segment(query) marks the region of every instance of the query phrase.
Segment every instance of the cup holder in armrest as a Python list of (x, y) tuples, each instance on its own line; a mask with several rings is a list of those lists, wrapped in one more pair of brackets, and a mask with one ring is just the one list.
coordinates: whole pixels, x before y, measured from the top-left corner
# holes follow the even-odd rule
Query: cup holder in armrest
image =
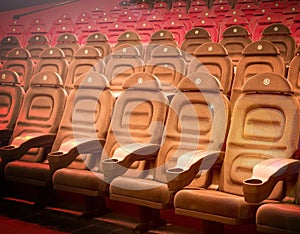
[(169, 170), (168, 168), (166, 172), (172, 174), (179, 174), (183, 172), (184, 170), (181, 168), (170, 168)]
[(112, 159), (106, 159), (102, 162), (106, 164), (107, 163), (117, 163), (118, 161), (118, 159), (116, 159), (110, 158)]
[(245, 184), (252, 186), (257, 186), (263, 184), (262, 180), (258, 179), (248, 179), (244, 181), (244, 185)]
[(267, 191), (268, 187), (261, 179), (253, 178), (252, 178), (245, 180), (243, 183), (243, 189), (245, 200), (246, 201), (252, 203), (258, 203), (262, 201), (268, 197)]
[(182, 176), (181, 176), (184, 171), (182, 168), (171, 168), (166, 170), (166, 178), (168, 182), (168, 186), (170, 190), (174, 191), (182, 188), (183, 187), (182, 180)]
[(1, 147), (1, 150), (12, 150), (16, 148), (16, 147), (12, 145), (7, 145), (9, 146), (5, 146)]
[(64, 153), (60, 151), (55, 151), (57, 152), (51, 152), (47, 155), (52, 156), (60, 156), (64, 155)]

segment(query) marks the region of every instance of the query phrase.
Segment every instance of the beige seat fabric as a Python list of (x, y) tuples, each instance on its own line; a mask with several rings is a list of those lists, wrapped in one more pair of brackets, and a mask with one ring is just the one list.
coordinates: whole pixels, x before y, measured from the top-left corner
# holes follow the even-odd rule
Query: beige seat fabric
[(234, 104), (241, 93), (242, 87), (246, 80), (255, 75), (262, 72), (274, 72), (279, 74), (283, 76), (285, 75), (285, 65), (284, 61), (280, 55), (279, 51), (275, 45), (268, 41), (260, 40), (261, 41), (256, 41), (249, 44), (242, 52), (243, 55), (238, 64), (236, 70), (235, 76), (233, 82), (230, 101)]
[(2, 65), (3, 63), (6, 58), (7, 53), (12, 49), (21, 46), (19, 41), (17, 37), (13, 36), (7, 36), (2, 39), (0, 43), (0, 61)]
[(112, 50), (111, 46), (108, 42), (108, 39), (106, 35), (102, 33), (98, 32), (97, 33), (93, 33), (88, 36), (86, 42), (85, 46), (92, 46), (98, 49), (100, 52), (104, 61), (107, 63), (108, 59), (109, 61), (109, 56)]
[(55, 47), (59, 48), (63, 50), (65, 55), (65, 58), (70, 65), (75, 53), (80, 47), (79, 43), (78, 45), (78, 40), (76, 35), (72, 33), (62, 33), (57, 39), (57, 41)]
[(115, 50), (120, 46), (125, 44), (128, 45), (133, 46), (137, 48), (141, 56), (142, 59), (144, 54), (144, 49), (143, 45), (141, 41), (140, 35), (135, 32), (131, 31), (126, 31), (118, 36), (116, 45), (114, 46), (114, 50)]
[(30, 52), (32, 59), (35, 65), (39, 60), (40, 58), (39, 56), (42, 51), (50, 46), (48, 39), (45, 35), (39, 34), (38, 35), (34, 35), (29, 38), (28, 41), (28, 42), (25, 48)]
[[(253, 167), (258, 163), (271, 158), (291, 158), (298, 148), (299, 122), (299, 105), (297, 100), (292, 94), (292, 88), (288, 81), (283, 77), (275, 73), (261, 73), (249, 79), (243, 87), (243, 93), (236, 103), (233, 110), (231, 125), (227, 139), (226, 150), (218, 190), (194, 189), (195, 190), (185, 189), (177, 193), (175, 197), (175, 210), (177, 214), (185, 215), (203, 219), (210, 223), (205, 233), (221, 233), (222, 229), (222, 223), (231, 224), (253, 223), (255, 220), (255, 214), (256, 210), (260, 204), (256, 203), (249, 203), (244, 200), (243, 194), (243, 181), (251, 177)], [(268, 199), (282, 199), (284, 187), (282, 183), (278, 183)], [(293, 118), (293, 122), (288, 120)]]
[(298, 99), (300, 98), (300, 82), (299, 84), (300, 76), (300, 46), (299, 46), (296, 51), (295, 55), (290, 64), (290, 65), (287, 78), (291, 84), (293, 86), (295, 95), (299, 98)]
[(228, 96), (230, 95), (230, 92), (233, 74), (233, 65), (227, 51), (224, 47), (217, 43), (212, 42), (208, 42), (203, 44), (196, 48), (194, 52), (194, 57), (190, 63), (187, 73), (190, 74), (199, 71), (207, 71), (211, 74), (218, 78), (222, 85), (224, 94)]

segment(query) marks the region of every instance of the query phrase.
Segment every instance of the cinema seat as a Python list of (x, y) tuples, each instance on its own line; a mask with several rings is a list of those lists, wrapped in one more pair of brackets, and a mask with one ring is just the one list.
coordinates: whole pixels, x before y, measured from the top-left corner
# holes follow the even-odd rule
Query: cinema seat
[(100, 52), (104, 61), (107, 63), (108, 59), (109, 61), (109, 56), (112, 50), (111, 46), (108, 42), (108, 39), (106, 35), (100, 32), (96, 32), (91, 34), (87, 37), (85, 46), (92, 46), (98, 49)]
[(249, 31), (245, 28), (241, 26), (235, 25), (228, 28), (223, 32), (222, 37), (222, 38), (219, 43), (227, 49), (228, 54), (232, 61), (235, 67), (237, 65), (239, 61), (242, 56), (242, 52), (245, 47), (252, 42), (252, 40)]
[(185, 34), (185, 38), (181, 46), (181, 50), (185, 52), (184, 55), (184, 57), (187, 63), (190, 64), (188, 63), (192, 60), (195, 49), (202, 44), (206, 42), (211, 42), (211, 37), (208, 31), (203, 28), (199, 27), (196, 27), (190, 30)]
[[(199, 167), (209, 169), (209, 162), (197, 165), (192, 173), (196, 177), (186, 181), (186, 176), (184, 176), (184, 170), (190, 166), (189, 162), (210, 152), (215, 152), (213, 161), (217, 159), (221, 150), (226, 137), (227, 129), (229, 122), (229, 101), (221, 91), (221, 86), (218, 79), (206, 73), (194, 73), (182, 79), (177, 86), (180, 92), (176, 93), (170, 104), (170, 107), (166, 122), (165, 132), (163, 137), (164, 141), (159, 150), (153, 169), (148, 171), (148, 175), (144, 178), (131, 177), (127, 176), (120, 176), (113, 179), (110, 188), (110, 199), (138, 205), (140, 212), (140, 223), (135, 229), (142, 233), (165, 223), (160, 218), (160, 210), (173, 207), (173, 199), (176, 192), (187, 185), (205, 187), (210, 184), (211, 172), (198, 174)], [(124, 150), (124, 155), (113, 157), (121, 166), (123, 161), (127, 161), (135, 155), (126, 154)], [(104, 175), (109, 177), (115, 172), (105, 171), (105, 162), (103, 163)], [(150, 156), (144, 155), (145, 159)]]
[(186, 63), (183, 57), (181, 50), (176, 47), (166, 45), (162, 45), (155, 48), (152, 53), (150, 60), (146, 63), (145, 67), (145, 71), (154, 75), (160, 80), (162, 87), (163, 91), (171, 93), (176, 92), (177, 85), (181, 79), (185, 76), (186, 72)]
[(6, 54), (12, 49), (18, 47), (20, 47), (20, 43), (18, 38), (13, 36), (7, 36), (3, 38), (2, 39), (0, 43), (0, 61), (2, 65), (3, 63), (6, 58)]
[(143, 60), (146, 64), (151, 57), (152, 52), (154, 49), (156, 47), (160, 45), (171, 45), (177, 47), (178, 47), (178, 43), (177, 43), (173, 34), (167, 30), (159, 30), (152, 34), (149, 44), (146, 46)]
[(194, 52), (194, 57), (191, 61), (187, 73), (190, 74), (200, 71), (206, 71), (218, 78), (222, 85), (224, 94), (230, 97), (230, 91), (232, 82), (233, 74), (233, 64), (228, 54), (227, 50), (223, 46), (218, 43), (211, 42), (207, 42), (197, 47)]
[(293, 58), (290, 64), (289, 70), (288, 73), (287, 78), (291, 84), (294, 90), (295, 95), (299, 98), (300, 98), (300, 86), (298, 80), (299, 82), (300, 76), (300, 45), (296, 50), (295, 56)]
[(55, 47), (59, 48), (60, 49), (64, 51), (66, 61), (70, 64), (73, 58), (75, 53), (80, 47), (79, 43), (78, 45), (78, 40), (76, 35), (72, 33), (63, 33), (65, 34), (61, 34), (57, 39), (57, 41)]
[(10, 52), (6, 55), (6, 59), (4, 63), (2, 68), (5, 69), (9, 69), (16, 72), (18, 74), (20, 81), (21, 86), (23, 87), (25, 91), (27, 90), (34, 71), (34, 65), (29, 51), (26, 49), (19, 47), (8, 51)]
[(101, 153), (102, 145), (105, 141), (113, 109), (115, 99), (112, 95), (108, 88), (109, 84), (105, 76), (99, 73), (94, 72), (90, 72), (81, 75), (75, 82), (74, 88), (69, 95), (63, 112), (62, 119), (50, 152), (45, 160), (37, 162), (20, 161), (16, 161), (8, 163), (5, 169), (5, 180), (16, 183), (20, 183), (35, 187), (39, 191), (38, 198), (34, 201), (40, 205), (47, 205), (48, 202), (53, 201), (52, 181), (52, 175), (58, 169), (66, 167), (76, 169), (92, 169), (99, 160), (99, 153)]
[(43, 50), (40, 54), (40, 59), (39, 61), (36, 65), (34, 69), (34, 74), (36, 74), (39, 72), (44, 71), (48, 71), (55, 72), (60, 76), (62, 80), (65, 80), (67, 72), (68, 66), (68, 64), (65, 58), (64, 52), (60, 49), (55, 47), (50, 47)]
[(105, 68), (105, 64), (103, 60), (102, 61), (102, 56), (99, 50), (92, 46), (84, 46), (77, 50), (72, 61), (69, 65), (68, 68), (68, 72), (64, 84), (67, 91), (69, 93), (72, 88), (73, 90), (73, 85), (77, 78), (83, 74), (90, 71), (96, 71), (100, 73), (104, 74)]
[[(174, 201), (176, 214), (198, 218), (204, 220), (204, 233), (224, 233), (224, 224), (234, 225), (255, 223), (255, 217), (257, 208), (267, 199), (273, 201), (282, 199), (284, 195), (284, 184), (275, 179), (272, 179), (273, 184), (269, 186), (270, 192), (261, 202), (256, 193), (251, 195), (251, 191), (246, 189), (252, 198), (251, 202), (245, 201), (245, 184), (255, 183), (255, 178), (249, 180), (257, 165), (265, 165), (265, 169), (261, 176), (268, 172), (268, 164), (277, 166), (271, 163), (278, 160), (296, 161), (291, 159), (298, 148), (299, 130), (299, 106), (298, 101), (293, 95), (292, 88), (288, 81), (281, 75), (274, 73), (260, 73), (245, 82), (242, 92), (233, 109), (231, 125), (227, 139), (225, 155), (220, 174), (219, 186), (212, 190), (199, 188), (195, 189), (186, 188), (176, 193)], [(287, 168), (282, 168), (281, 173)], [(257, 202), (251, 203), (257, 198)], [(286, 121), (289, 119), (293, 119), (293, 121)], [(258, 179), (256, 185), (259, 185)], [(264, 187), (260, 191), (264, 191)]]
[(25, 95), (21, 109), (19, 113), (13, 133), (9, 145), (1, 147), (0, 150), (1, 164), (0, 162), (1, 175), (3, 175), (4, 169), (8, 163), (16, 160), (32, 162), (39, 162), (43, 161), (55, 137), (62, 115), (62, 110), (64, 110), (67, 94), (63, 86), (62, 80), (57, 73), (46, 71), (37, 74), (33, 77), (30, 83), (30, 86)]
[(105, 74), (108, 79), (110, 83), (110, 88), (117, 97), (122, 90), (122, 84), (127, 78), (135, 73), (144, 71), (144, 63), (141, 57), (139, 50), (135, 47), (130, 45), (122, 44), (114, 49), (111, 55), (106, 67)]
[(273, 24), (265, 28), (262, 32), (262, 40), (266, 40), (270, 41), (277, 46), (278, 49), (280, 53), (280, 56), (284, 59), (286, 66), (289, 66), (289, 64), (291, 60), (294, 56), (296, 47), (297, 44), (290, 31), (288, 27), (283, 24), (278, 23), (280, 24)]
[(34, 63), (35, 64), (39, 61), (40, 57), (39, 56), (42, 51), (47, 48), (51, 46), (50, 45), (48, 38), (44, 35), (40, 34), (36, 35), (34, 35), (29, 38), (28, 41), (27, 45), (24, 47), (30, 52), (32, 60)]
[(23, 101), (23, 97), (25, 93), (23, 88), (20, 86), (20, 82), (19, 77), (17, 73), (11, 70), (7, 69), (2, 69), (0, 72), (0, 114), (0, 146), (7, 145), (9, 141), (13, 131), (15, 124), (17, 118)]
[[(110, 126), (102, 152), (100, 163), (90, 170), (86, 170), (86, 166), (74, 168), (69, 167), (57, 170), (54, 174), (53, 179), (54, 189), (83, 195), (87, 197), (92, 201), (98, 200), (102, 200), (102, 206), (92, 203), (90, 204), (93, 209), (88, 212), (90, 215), (102, 213), (106, 210), (105, 206), (104, 198), (108, 193), (108, 181), (105, 181), (103, 174), (103, 166), (102, 160), (108, 159), (129, 145), (141, 147), (141, 153), (151, 150), (155, 153), (159, 147), (163, 130), (163, 125), (166, 117), (168, 101), (160, 89), (160, 84), (157, 78), (147, 73), (136, 73), (124, 80), (123, 87), (124, 91), (116, 100)], [(150, 161), (141, 161), (134, 164), (129, 171), (130, 175), (132, 170), (134, 176), (144, 177), (144, 172), (149, 166)]]
[(268, 41), (264, 40), (259, 40), (261, 41), (256, 41), (249, 44), (242, 52), (242, 56), (238, 64), (237, 64), (235, 76), (234, 76), (230, 100), (232, 104), (236, 101), (240, 94), (242, 89), (242, 87), (246, 80), (255, 75), (262, 72), (274, 72), (279, 74), (283, 76), (285, 75), (285, 65), (284, 61), (280, 55), (278, 48), (272, 43)]
[(136, 47), (138, 49), (141, 56), (142, 57), (143, 57), (144, 51), (144, 47), (141, 41), (139, 34), (133, 31), (126, 31), (118, 36), (117, 41), (117, 42), (114, 47), (116, 49), (120, 46), (125, 44), (128, 45)]

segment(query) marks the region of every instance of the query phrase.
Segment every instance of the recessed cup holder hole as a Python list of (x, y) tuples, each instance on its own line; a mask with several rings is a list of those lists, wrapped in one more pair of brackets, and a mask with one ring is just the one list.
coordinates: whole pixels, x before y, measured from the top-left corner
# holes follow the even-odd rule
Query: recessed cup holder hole
[(2, 149), (6, 150), (10, 150), (15, 149), (15, 146), (11, 145), (7, 145), (9, 146), (3, 146)]
[(250, 185), (260, 185), (264, 182), (262, 180), (258, 179), (248, 179), (244, 181), (245, 184)]
[(53, 152), (49, 153), (49, 155), (54, 156), (60, 156), (64, 154), (64, 153), (60, 151), (55, 151), (57, 152)]
[(118, 159), (106, 159), (102, 162), (107, 163), (117, 163), (118, 161)]
[(184, 170), (181, 168), (171, 168), (167, 170), (168, 173), (172, 173), (177, 174), (182, 173)]

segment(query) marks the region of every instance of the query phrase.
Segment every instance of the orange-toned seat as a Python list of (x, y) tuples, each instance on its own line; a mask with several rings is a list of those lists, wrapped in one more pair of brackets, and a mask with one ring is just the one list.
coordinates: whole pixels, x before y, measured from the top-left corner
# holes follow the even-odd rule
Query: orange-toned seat
[(33, 77), (30, 83), (30, 86), (25, 95), (21, 109), (19, 113), (13, 133), (9, 145), (0, 148), (0, 153), (1, 161), (0, 166), (2, 174), (5, 167), (9, 162), (17, 160), (33, 162), (40, 162), (44, 160), (49, 148), (53, 142), (62, 116), (62, 110), (64, 110), (67, 94), (63, 86), (62, 80), (57, 73), (46, 71), (37, 74)]
[[(187, 176), (183, 175), (185, 170), (189, 167), (189, 162), (210, 152), (214, 152), (217, 159), (225, 141), (229, 122), (229, 102), (221, 90), (222, 89), (218, 79), (207, 73), (200, 73), (195, 73), (183, 78), (178, 85), (179, 92), (176, 93), (171, 102), (166, 122), (165, 132), (163, 137), (164, 141), (159, 150), (153, 169), (148, 171), (148, 175), (144, 178), (120, 176), (113, 179), (110, 188), (110, 198), (116, 200), (137, 205), (146, 219), (141, 216), (141, 224), (136, 228), (143, 232), (163, 224), (158, 210), (160, 210), (172, 207), (173, 198), (177, 191), (181, 189), (187, 185), (205, 187), (210, 184), (211, 176), (211, 172), (202, 175), (198, 174), (199, 168), (208, 166), (200, 163), (194, 167), (192, 174), (197, 178), (186, 180)], [(122, 166), (122, 161), (128, 161), (134, 155), (126, 154), (126, 147), (123, 153), (120, 153), (112, 158)], [(105, 171), (105, 161), (103, 164), (104, 176), (110, 177), (115, 172)], [(182, 165), (175, 168), (180, 162)], [(145, 154), (145, 159), (149, 156)]]
[(187, 74), (190, 74), (199, 71), (207, 71), (213, 75), (218, 78), (222, 85), (224, 94), (230, 96), (230, 91), (232, 82), (233, 74), (233, 64), (229, 56), (227, 50), (223, 46), (218, 43), (212, 42), (207, 42), (199, 46), (198, 46), (194, 52), (194, 57), (190, 63)]
[(111, 46), (108, 42), (108, 39), (106, 35), (100, 32), (95, 33), (91, 34), (87, 37), (85, 46), (92, 46), (98, 49), (100, 52), (104, 61), (107, 63), (108, 59), (109, 61), (109, 56), (112, 50)]
[(290, 64), (290, 66), (288, 72), (287, 78), (293, 87), (295, 95), (300, 99), (300, 86), (299, 82), (300, 78), (300, 46), (297, 47), (295, 55), (293, 58)]
[(173, 34), (176, 41), (180, 46), (181, 44), (184, 39), (185, 33), (186, 35), (186, 30), (184, 24), (178, 20), (176, 18), (175, 21), (172, 17), (172, 19), (165, 21), (163, 25), (163, 29), (167, 30)]
[(241, 93), (242, 87), (246, 80), (255, 75), (262, 72), (274, 72), (279, 74), (283, 76), (285, 75), (285, 65), (284, 61), (280, 55), (278, 48), (269, 41), (262, 40), (256, 41), (249, 44), (242, 52), (242, 56), (238, 64), (237, 64), (235, 76), (233, 82), (230, 102), (234, 103), (237, 99)]
[(15, 125), (16, 120), (18, 116), (23, 100), (24, 93), (24, 89), (20, 86), (20, 82), (19, 77), (17, 73), (11, 70), (7, 69), (2, 69), (0, 72), (0, 146), (7, 145), (9, 141)]
[(184, 58), (180, 49), (176, 47), (167, 45), (160, 45), (153, 50), (150, 60), (146, 63), (145, 67), (145, 71), (150, 73), (156, 76), (160, 80), (163, 90), (171, 93), (175, 91), (178, 84), (182, 77), (184, 77), (186, 73), (186, 63)]
[(65, 80), (66, 74), (67, 74), (68, 64), (65, 58), (64, 52), (60, 49), (55, 47), (51, 47), (44, 49), (40, 54), (40, 59), (36, 65), (34, 69), (34, 74), (36, 74), (39, 72), (44, 71), (48, 71), (55, 72), (60, 76), (62, 80)]
[(3, 38), (0, 43), (0, 61), (3, 65), (3, 63), (6, 58), (7, 53), (12, 49), (18, 47), (20, 47), (20, 43), (17, 37), (11, 36), (7, 36)]
[[(99, 161), (98, 157), (101, 152), (102, 144), (104, 144), (109, 126), (115, 100), (108, 88), (109, 84), (105, 76), (96, 72), (90, 72), (82, 75), (75, 81), (74, 88), (69, 95), (63, 112), (62, 119), (50, 152), (46, 160), (37, 162), (19, 161), (10, 162), (6, 165), (5, 172), (5, 180), (7, 181), (20, 183), (33, 186), (46, 193), (40, 193), (37, 202), (42, 203), (47, 203), (50, 199), (52, 184), (52, 176), (55, 170), (64, 167), (69, 163), (72, 164), (67, 168), (88, 169), (92, 169)], [(52, 163), (50, 168), (48, 160), (52, 156)], [(56, 161), (57, 158), (63, 158), (63, 161)]]
[(141, 21), (137, 23), (135, 27), (135, 31), (139, 34), (142, 43), (147, 44), (150, 42), (151, 35), (155, 32), (155, 27), (152, 23), (145, 20), (146, 21)]
[(151, 58), (152, 50), (153, 52), (154, 48), (160, 45), (171, 45), (177, 47), (178, 47), (178, 44), (175, 39), (173, 34), (167, 30), (159, 30), (152, 34), (149, 44), (146, 46), (143, 60), (144, 60), (145, 64)]
[(185, 38), (181, 45), (181, 50), (185, 52), (184, 55), (184, 57), (188, 64), (191, 60), (192, 60), (195, 49), (200, 45), (206, 42), (211, 42), (211, 37), (208, 31), (203, 28), (199, 27), (194, 27), (194, 28), (190, 30), (185, 34)]
[(196, 19), (194, 22), (193, 26), (196, 27), (201, 27), (205, 29), (210, 33), (212, 41), (214, 42), (218, 42), (219, 38), (218, 22), (212, 18), (207, 18), (207, 16), (203, 17), (201, 17)]
[(108, 79), (110, 83), (110, 88), (117, 96), (122, 89), (122, 85), (125, 80), (130, 76), (135, 73), (144, 71), (144, 63), (142, 59), (141, 60), (141, 55), (138, 49), (135, 46), (123, 44), (114, 49), (113, 53), (109, 56), (111, 57), (106, 66), (105, 74)]
[(288, 66), (294, 56), (296, 47), (297, 44), (290, 31), (288, 27), (283, 24), (277, 23), (278, 24), (273, 24), (265, 28), (262, 32), (262, 40), (266, 40), (270, 41), (277, 46), (278, 49), (280, 53), (280, 55), (284, 60), (286, 65)]
[(72, 33), (63, 33), (65, 34), (61, 34), (57, 39), (57, 41), (55, 47), (59, 48), (59, 49), (63, 50), (63, 51), (65, 55), (65, 58), (69, 64), (72, 60), (76, 51), (80, 48), (80, 45), (78, 44), (78, 40), (76, 35)]
[(11, 50), (10, 50), (8, 54), (6, 56), (6, 60), (3, 65), (2, 69), (9, 69), (15, 71), (18, 75), (20, 79), (20, 83), (22, 87), (23, 87), (25, 91), (27, 90), (34, 71), (34, 66), (33, 62), (31, 58), (30, 52), (26, 49), (19, 47), (16, 48)]
[(142, 58), (143, 57), (144, 51), (144, 47), (141, 41), (139, 34), (133, 31), (127, 31), (119, 35), (117, 39), (117, 43), (115, 44), (114, 49), (116, 49), (120, 46), (126, 44), (128, 47), (128, 45), (136, 47), (139, 51)]
[(33, 60), (34, 64), (35, 64), (39, 61), (40, 57), (39, 56), (42, 51), (50, 46), (48, 38), (44, 35), (40, 34), (36, 35), (34, 35), (29, 38), (28, 41), (28, 42), (25, 48), (30, 52), (32, 60)]
[(105, 64), (103, 60), (102, 61), (102, 56), (99, 50), (92, 46), (84, 46), (82, 47), (76, 51), (73, 59), (71, 63), (69, 64), (68, 71), (64, 84), (68, 94), (73, 87), (73, 84), (76, 80), (78, 77), (87, 72), (92, 71), (96, 71), (100, 73), (104, 74), (105, 68)]
[[(220, 179), (218, 184), (216, 184), (215, 189), (184, 189), (178, 192), (175, 196), (175, 213), (198, 218), (204, 220), (206, 229), (203, 233), (223, 233), (224, 229), (223, 224), (237, 225), (248, 223), (255, 223), (255, 216), (257, 208), (267, 199), (275, 201), (283, 197), (285, 187), (283, 183), (278, 181), (282, 179), (282, 176), (292, 175), (297, 167), (297, 160), (291, 159), (298, 149), (299, 129), (300, 124), (299, 113), (299, 104), (293, 93), (290, 83), (281, 75), (274, 73), (260, 73), (246, 81), (243, 87), (243, 92), (233, 108), (232, 118), (230, 129), (228, 134), (224, 159), (220, 173)], [(267, 189), (260, 187), (261, 183), (255, 179), (255, 173), (257, 166), (264, 171), (259, 175), (264, 176)], [(253, 190), (244, 187), (250, 184), (254, 186)], [(266, 192), (266, 197), (259, 196), (260, 191), (262, 193)], [(290, 171), (289, 162), (295, 166)], [(282, 161), (287, 163), (282, 167), (280, 166)], [(272, 178), (268, 182), (268, 173)], [(276, 169), (280, 170), (276, 175)], [(288, 119), (293, 119), (293, 121), (288, 121)], [(245, 201), (246, 197), (250, 198)]]
[[(108, 183), (104, 180), (103, 171), (102, 160), (109, 158), (128, 145), (135, 145), (140, 146), (141, 152), (149, 150), (157, 151), (159, 147), (163, 130), (163, 125), (166, 117), (168, 101), (160, 89), (160, 84), (157, 78), (148, 73), (136, 73), (124, 80), (123, 87), (124, 91), (116, 100), (110, 126), (102, 152), (101, 160), (99, 164), (90, 170), (82, 167), (73, 168), (69, 167), (57, 170), (54, 174), (53, 179), (54, 189), (61, 190), (83, 195), (99, 201), (102, 199), (104, 205), (104, 197), (108, 191)], [(147, 169), (149, 162), (141, 161), (132, 166), (133, 169), (128, 171), (138, 172), (134, 175), (144, 177), (144, 169)], [(102, 207), (91, 204), (95, 210), (104, 211), (106, 207)]]
[(241, 26), (231, 26), (224, 31), (222, 35), (222, 38), (219, 43), (226, 48), (227, 52), (233, 63), (236, 66), (242, 56), (242, 52), (245, 47), (252, 42), (252, 40), (250, 34), (247, 30), (247, 29)]

